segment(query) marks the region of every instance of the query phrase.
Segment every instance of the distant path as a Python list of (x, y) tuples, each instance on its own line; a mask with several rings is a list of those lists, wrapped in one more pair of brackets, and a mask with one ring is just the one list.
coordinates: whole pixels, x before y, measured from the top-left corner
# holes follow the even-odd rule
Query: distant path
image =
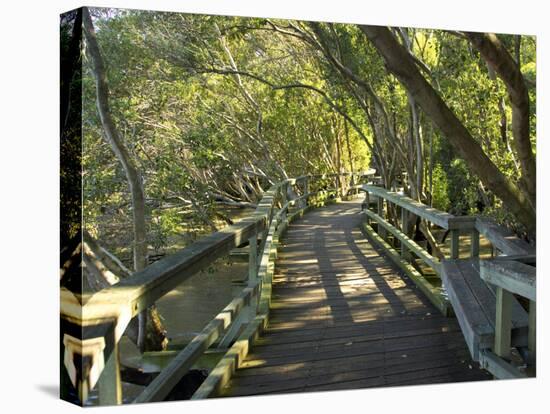
[(358, 228), (360, 221), (360, 201), (350, 201), (332, 205), (313, 211), (291, 225), (285, 237), (277, 260), (273, 288), (272, 309), (269, 326), (223, 392), (224, 396), (348, 389), (372, 387), (482, 380), (491, 378), (486, 372), (479, 369), (471, 360), (456, 319), (441, 316), (418, 289), (386, 258), (370, 245)]

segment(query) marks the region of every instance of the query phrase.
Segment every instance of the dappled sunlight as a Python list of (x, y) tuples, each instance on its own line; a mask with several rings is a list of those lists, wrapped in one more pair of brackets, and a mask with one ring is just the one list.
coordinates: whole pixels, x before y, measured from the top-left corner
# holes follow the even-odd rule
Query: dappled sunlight
[(252, 360), (247, 360), (243, 362), (240, 368), (243, 369), (260, 367), (266, 364), (266, 360), (262, 359), (254, 359)]
[(325, 208), (310, 216), (307, 223), (302, 220), (293, 225), (283, 241), (283, 246), (277, 261), (274, 283), (272, 326), (278, 329), (297, 329), (315, 326), (335, 327), (413, 315), (429, 318), (433, 310), (423, 297), (411, 292), (416, 289), (407, 278), (400, 275), (392, 265), (374, 249), (356, 228), (359, 218), (359, 209), (339, 206)]
[[(117, 368), (117, 343), (126, 330), (142, 351), (188, 347), (171, 370), (138, 381), (154, 384), (137, 401), (183, 398), (176, 388), (194, 388), (178, 383), (201, 354), (224, 354), (223, 360), (199, 387), (201, 399), (233, 387), (236, 394), (317, 390), (446, 381), (458, 372), (462, 380), (482, 377), (465, 370), (462, 356), (482, 343), (481, 364), (490, 370), (485, 345), (494, 343), (495, 355), (506, 357), (510, 348), (509, 329), (509, 303), (522, 293), (500, 284), (496, 297), (490, 288), (497, 283), (481, 259), (530, 253), (536, 245), (536, 114), (537, 44), (535, 36), (316, 22), (81, 7), (63, 14), (60, 21), (61, 263), (61, 338), (67, 370), (62, 370), (62, 383), (71, 380), (84, 401), (88, 387), (102, 380), (101, 405), (121, 403), (120, 378), (129, 373)], [(529, 296), (512, 310), (512, 328), (517, 332), (530, 324), (527, 341), (530, 359), (535, 347), (534, 275), (523, 288)], [(250, 350), (247, 369), (237, 368)], [(72, 390), (61, 385), (62, 397), (71, 396)], [(74, 351), (88, 343), (87, 355)], [(523, 327), (515, 311), (527, 318)], [(457, 319), (445, 317), (454, 309)]]

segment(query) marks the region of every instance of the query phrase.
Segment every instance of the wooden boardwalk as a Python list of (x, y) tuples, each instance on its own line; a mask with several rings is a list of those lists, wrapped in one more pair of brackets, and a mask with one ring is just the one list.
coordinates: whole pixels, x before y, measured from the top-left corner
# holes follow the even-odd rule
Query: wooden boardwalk
[(411, 282), (382, 253), (371, 246), (358, 228), (360, 201), (350, 201), (315, 210), (292, 224), (283, 240), (276, 266), (273, 286), (272, 309), (269, 326), (221, 394), (227, 396), (351, 389), (371, 387), (483, 380), (492, 378), (472, 361), (456, 319), (441, 316), (436, 309)]

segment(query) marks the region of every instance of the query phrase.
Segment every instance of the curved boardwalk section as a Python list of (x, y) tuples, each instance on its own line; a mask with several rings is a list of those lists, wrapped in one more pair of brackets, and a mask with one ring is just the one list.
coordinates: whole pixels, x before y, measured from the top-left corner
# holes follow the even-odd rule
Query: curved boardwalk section
[(269, 326), (221, 394), (227, 396), (347, 389), (412, 384), (425, 384), (490, 379), (489, 375), (472, 362), (456, 319), (441, 316), (416, 287), (383, 254), (372, 247), (359, 230), (360, 214), (360, 202), (352, 200), (313, 211), (291, 225), (285, 237), (277, 260), (273, 286), (272, 308)]

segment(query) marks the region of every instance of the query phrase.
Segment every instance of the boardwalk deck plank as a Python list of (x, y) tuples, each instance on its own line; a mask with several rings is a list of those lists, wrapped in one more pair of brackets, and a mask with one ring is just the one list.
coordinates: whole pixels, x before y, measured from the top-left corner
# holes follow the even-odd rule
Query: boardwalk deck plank
[(455, 319), (443, 317), (414, 284), (395, 267), (387, 257), (370, 245), (359, 230), (360, 216), (360, 201), (351, 201), (332, 205), (309, 213), (292, 224), (282, 242), (278, 255), (273, 283), (272, 307), (269, 325), (220, 395), (227, 396), (348, 389), (383, 386), (481, 380), (491, 379), (489, 375), (472, 362), (459, 325)]

